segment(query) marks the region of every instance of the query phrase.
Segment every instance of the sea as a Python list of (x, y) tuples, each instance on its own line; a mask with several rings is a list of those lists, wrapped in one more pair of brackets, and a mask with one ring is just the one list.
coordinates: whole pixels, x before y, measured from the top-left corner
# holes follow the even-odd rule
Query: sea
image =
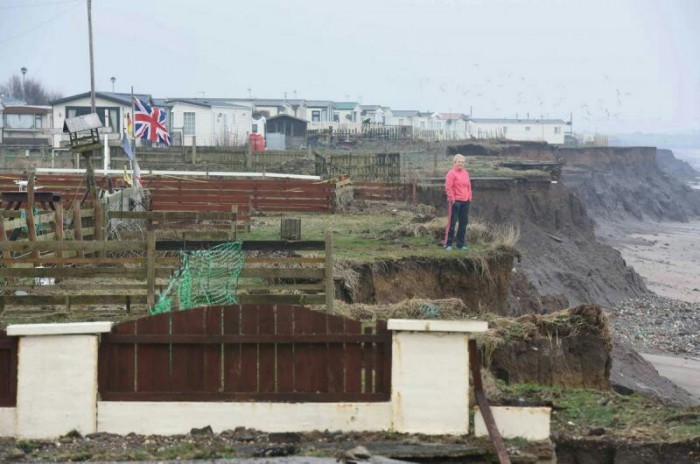
[[(675, 157), (680, 160), (685, 161), (694, 169), (700, 173), (700, 148), (668, 148), (673, 151)], [(700, 190), (700, 174), (695, 180), (690, 182), (690, 186), (694, 189)]]

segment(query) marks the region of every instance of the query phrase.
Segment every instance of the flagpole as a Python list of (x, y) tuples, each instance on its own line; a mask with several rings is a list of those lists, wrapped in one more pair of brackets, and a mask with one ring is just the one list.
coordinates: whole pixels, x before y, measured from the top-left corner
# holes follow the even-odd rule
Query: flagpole
[(134, 93), (133, 86), (131, 86), (131, 131), (129, 135), (129, 142), (132, 148), (132, 152), (133, 156), (130, 160), (130, 166), (132, 174), (132, 181), (135, 182), (134, 177), (134, 161), (136, 154), (136, 147), (134, 134), (135, 126), (135, 114), (134, 112), (135, 108), (134, 97)]

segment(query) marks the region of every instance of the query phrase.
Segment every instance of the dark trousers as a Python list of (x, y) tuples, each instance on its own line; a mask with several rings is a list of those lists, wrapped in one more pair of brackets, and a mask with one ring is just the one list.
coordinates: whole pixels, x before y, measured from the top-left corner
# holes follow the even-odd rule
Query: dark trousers
[(461, 247), (465, 245), (465, 239), (468, 221), (470, 201), (455, 201), (450, 207), (448, 220), (449, 222), (446, 239), (445, 240), (445, 246), (451, 246), (454, 240), (455, 230), (455, 225), (457, 225), (456, 247)]

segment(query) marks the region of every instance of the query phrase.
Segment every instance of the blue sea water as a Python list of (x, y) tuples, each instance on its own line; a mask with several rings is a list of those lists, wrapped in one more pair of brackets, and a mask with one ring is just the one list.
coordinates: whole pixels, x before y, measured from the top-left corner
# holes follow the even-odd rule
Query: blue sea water
[[(692, 168), (699, 172), (700, 172), (700, 148), (670, 148), (673, 152), (675, 157), (680, 160), (686, 161)], [(700, 176), (698, 176), (695, 181), (690, 183), (690, 186), (695, 189), (700, 189)]]

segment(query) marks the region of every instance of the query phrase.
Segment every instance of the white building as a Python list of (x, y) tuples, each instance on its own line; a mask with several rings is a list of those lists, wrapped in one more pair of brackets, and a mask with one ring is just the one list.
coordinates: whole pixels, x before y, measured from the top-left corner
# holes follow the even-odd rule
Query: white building
[(52, 141), (52, 126), (51, 107), (39, 105), (28, 105), (23, 102), (12, 102), (12, 103), (0, 101), (0, 143), (6, 144), (31, 145), (50, 145)]
[(564, 144), (565, 132), (568, 123), (560, 119), (495, 119), (478, 118), (469, 120), (469, 135), (476, 138), (498, 138), (519, 141), (541, 141), (553, 144)]
[(450, 140), (463, 140), (469, 138), (468, 125), (468, 117), (460, 113), (437, 113), (436, 118), (443, 123), (441, 128), (444, 132), (444, 138)]
[(171, 134), (174, 140), (181, 140), (183, 145), (188, 146), (192, 145), (195, 136), (197, 146), (236, 146), (245, 144), (252, 129), (252, 108), (248, 106), (226, 102), (221, 99), (195, 99), (176, 98), (164, 100), (164, 104), (170, 108), (171, 122)]

